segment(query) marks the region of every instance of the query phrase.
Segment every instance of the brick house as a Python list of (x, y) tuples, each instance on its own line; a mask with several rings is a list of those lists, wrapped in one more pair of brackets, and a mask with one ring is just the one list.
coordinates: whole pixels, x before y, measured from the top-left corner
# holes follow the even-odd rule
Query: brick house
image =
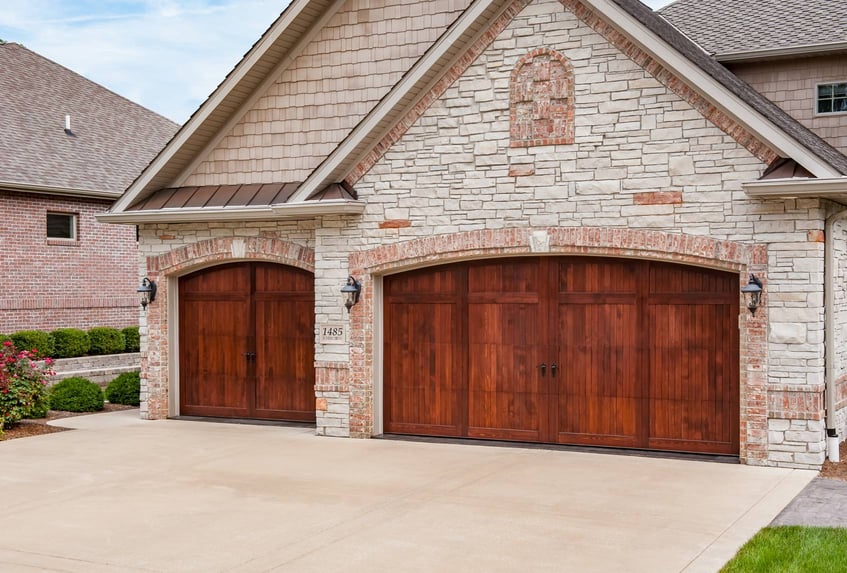
[(732, 10), (725, 10), (725, 3), (715, 0), (678, 0), (659, 11), (661, 15), (704, 48), (733, 73), (778, 105), (793, 117), (844, 153), (847, 149), (847, 20), (847, 6), (822, 0), (788, 0), (781, 2), (778, 9), (763, 9), (763, 3), (749, 0), (733, 3)]
[(0, 210), (4, 223), (0, 229), (2, 292), (0, 296), (0, 332), (5, 334), (24, 329), (50, 330), (61, 327), (126, 326), (138, 324), (136, 231), (131, 227), (119, 227), (97, 222), (94, 215), (105, 211), (176, 131), (176, 124), (19, 45), (0, 42), (0, 114), (5, 128), (0, 143)]
[[(141, 271), (159, 286), (159, 296), (144, 315), (143, 418), (185, 415), (316, 421), (318, 435), (366, 438), (384, 433), (574, 444), (735, 455), (746, 464), (816, 467), (845, 434), (845, 351), (824, 353), (828, 343), (842, 350), (847, 297), (843, 285), (847, 239), (840, 217), (847, 194), (847, 158), (746, 84), (644, 5), (634, 0), (389, 0), (376, 8), (363, 1), (295, 0), (101, 221), (140, 225)], [(754, 274), (764, 290), (754, 313), (741, 293)]]

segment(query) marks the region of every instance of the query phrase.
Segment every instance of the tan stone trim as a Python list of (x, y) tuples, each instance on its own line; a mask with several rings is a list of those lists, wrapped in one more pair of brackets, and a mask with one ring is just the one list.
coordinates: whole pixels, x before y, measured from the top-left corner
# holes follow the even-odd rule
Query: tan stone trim
[(748, 464), (763, 465), (767, 463), (768, 432), (767, 343), (768, 308), (767, 303), (767, 249), (765, 245), (751, 245), (706, 237), (636, 229), (583, 228), (523, 228), (476, 231), (430, 237), (377, 247), (367, 251), (350, 253), (349, 269), (363, 284), (362, 297), (350, 314), (350, 437), (370, 437), (374, 432), (374, 363), (375, 277), (383, 274), (471, 259), (521, 255), (534, 256), (530, 239), (534, 233), (546, 233), (550, 243), (549, 254), (630, 257), (667, 261), (715, 268), (739, 273), (739, 295), (751, 272), (757, 274), (766, 286), (763, 304), (754, 316), (741, 304), (739, 324), (739, 350), (740, 458)]

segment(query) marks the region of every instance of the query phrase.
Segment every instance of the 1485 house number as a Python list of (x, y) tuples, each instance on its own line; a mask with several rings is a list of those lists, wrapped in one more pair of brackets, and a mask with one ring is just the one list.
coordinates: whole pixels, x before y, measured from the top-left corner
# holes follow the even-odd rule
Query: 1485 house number
[(339, 323), (334, 323), (332, 324), (324, 324), (319, 327), (319, 343), (342, 343), (346, 342), (346, 325)]

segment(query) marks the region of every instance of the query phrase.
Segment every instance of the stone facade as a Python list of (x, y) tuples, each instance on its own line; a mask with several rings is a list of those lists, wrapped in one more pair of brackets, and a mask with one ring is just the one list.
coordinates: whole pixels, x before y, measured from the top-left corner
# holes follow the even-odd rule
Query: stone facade
[[(327, 216), (301, 222), (150, 224), (141, 226), (142, 271), (160, 282), (160, 297), (148, 310), (143, 357), (143, 415), (154, 419), (173, 414), (174, 366), (168, 344), (175, 308), (168, 287), (181, 274), (221, 261), (257, 259), (293, 264), (315, 272), (316, 324), (347, 322), (350, 341), (324, 344), (315, 337), (317, 432), (321, 435), (367, 437), (380, 433), (381, 279), (387, 273), (472, 258), (540, 254), (577, 254), (647, 258), (711, 267), (738, 273), (740, 288), (753, 272), (765, 282), (763, 305), (754, 316), (741, 306), (741, 459), (749, 464), (815, 468), (824, 460), (823, 390), (824, 266), (823, 224), (831, 206), (817, 199), (762, 201), (748, 198), (741, 183), (758, 179), (776, 153), (721, 113), (578, 2), (569, 0), (515, 1), (467, 53), (414, 109), (348, 176), (366, 207), (361, 217)], [(539, 49), (556, 51), (568, 61), (573, 79), (573, 141), (541, 146), (511, 146), (511, 81), (520, 61)], [(348, 316), (339, 290), (350, 273), (363, 283), (363, 297)]]

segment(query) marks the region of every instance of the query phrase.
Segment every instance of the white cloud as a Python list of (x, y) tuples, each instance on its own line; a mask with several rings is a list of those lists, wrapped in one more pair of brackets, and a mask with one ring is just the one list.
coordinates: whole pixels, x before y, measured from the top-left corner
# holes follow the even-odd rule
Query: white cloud
[(59, 63), (120, 94), (178, 122), (184, 122), (233, 67), (287, 5), (287, 0), (234, 0), (213, 2), (196, 0), (148, 0), (141, 2), (116, 1), (108, 2), (79, 2), (70, 10), (67, 3), (60, 0), (4, 0), (0, 9), (0, 36), (9, 41), (18, 41), (34, 51)]

